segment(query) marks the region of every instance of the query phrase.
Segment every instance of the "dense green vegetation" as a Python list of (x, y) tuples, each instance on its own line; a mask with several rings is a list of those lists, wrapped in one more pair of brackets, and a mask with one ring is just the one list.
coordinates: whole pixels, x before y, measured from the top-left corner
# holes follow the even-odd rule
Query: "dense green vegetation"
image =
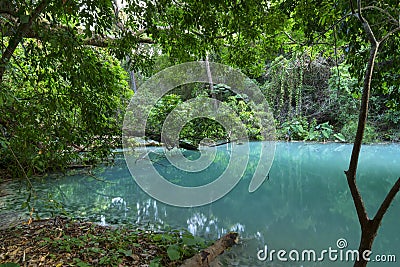
[[(320, 56), (313, 59), (306, 53), (300, 55), (294, 53), (287, 56), (279, 56), (272, 60), (266, 60), (266, 72), (254, 79), (259, 85), (273, 110), (280, 140), (353, 142), (357, 125), (357, 119), (362, 89), (356, 78), (353, 78), (349, 72), (350, 65), (345, 62), (335, 63), (334, 59)], [(215, 85), (212, 91), (207, 85), (192, 85), (179, 89), (163, 98), (156, 106), (150, 118), (150, 124), (148, 128), (149, 137), (160, 135), (162, 126), (159, 122), (164, 121), (168, 114), (179, 104), (193, 97), (201, 95), (212, 97), (213, 93), (218, 100), (226, 102), (236, 111), (237, 115), (246, 125), (249, 138), (256, 141), (262, 137), (257, 134), (257, 124), (248, 119), (252, 117), (252, 110), (247, 104), (247, 99), (235, 94), (225, 85)], [(365, 143), (382, 142), (398, 142), (400, 137), (400, 112), (390, 108), (382, 95), (371, 98), (371, 104), (369, 122), (367, 126), (364, 139)], [(216, 123), (202, 121), (207, 125), (196, 122), (187, 125), (181, 133), (181, 138), (196, 143), (203, 138), (226, 139), (226, 132)]]
[[(0, 1), (0, 169), (15, 177), (29, 177), (49, 170), (64, 169), (74, 165), (89, 165), (110, 159), (114, 148), (119, 146), (124, 109), (138, 84), (166, 66), (194, 60), (210, 60), (238, 68), (252, 79), (258, 82), (272, 108), (276, 121), (278, 137), (283, 140), (338, 141), (355, 142), (346, 176), (362, 230), (360, 250), (370, 249), (383, 216), (400, 188), (400, 178), (395, 184), (372, 220), (368, 215), (355, 182), (361, 143), (399, 140), (400, 108), (400, 57), (398, 53), (400, 44), (399, 2), (394, 0), (384, 1), (360, 0), (286, 1), (230, 0), (214, 1), (185, 0), (173, 1), (110, 1), (70, 0), (56, 1), (49, 0), (23, 1)], [(160, 121), (178, 104), (198, 94), (226, 102), (243, 122), (251, 139), (261, 139), (259, 122), (253, 119), (252, 103), (243, 95), (234, 95), (225, 84), (211, 85), (188, 85), (163, 98), (154, 108), (149, 120), (147, 136), (157, 139), (160, 134)], [(227, 139), (230, 134), (221, 125), (205, 118), (197, 118), (184, 127), (179, 137), (195, 145), (205, 138)], [(365, 266), (366, 262), (360, 262), (355, 266)]]
[[(131, 94), (126, 79), (126, 74), (115, 59), (102, 50), (82, 48), (77, 51), (72, 52), (65, 46), (57, 48), (57, 55), (53, 58), (48, 56), (46, 49), (40, 47), (32, 41), (28, 41), (25, 48), (18, 49), (15, 53), (15, 57), (24, 60), (22, 64), (15, 59), (11, 60), (10, 67), (13, 71), (7, 72), (2, 83), (1, 120), (2, 125), (0, 166), (7, 169), (20, 176), (24, 173), (20, 171), (22, 165), (27, 176), (31, 176), (49, 169), (62, 169), (69, 165), (96, 162), (109, 156), (111, 146), (116, 145), (114, 136), (120, 136), (123, 109)], [(87, 152), (83, 154), (78, 152)]]
[[(227, 85), (221, 84), (216, 84), (211, 91), (208, 85), (190, 84), (174, 90), (174, 93), (164, 96), (157, 104), (150, 113), (146, 131), (148, 138), (158, 139), (161, 134), (162, 126), (161, 122), (163, 122), (171, 111), (180, 104), (194, 97), (214, 97), (218, 100), (227, 104), (235, 113), (245, 126), (249, 139), (254, 140), (261, 140), (260, 127), (259, 123), (254, 118), (254, 112), (248, 103), (247, 96), (243, 96), (233, 93)], [(209, 118), (201, 117), (192, 120), (185, 124), (180, 133), (180, 139), (185, 140), (197, 146), (203, 139), (209, 139), (215, 141), (229, 139), (229, 132), (219, 123)], [(189, 114), (191, 109), (188, 106), (187, 110)], [(186, 96), (178, 91), (186, 92)]]
[[(357, 24), (348, 14), (351, 10), (348, 1), (301, 3), (289, 1), (278, 2), (240, 1), (199, 2), (186, 0), (179, 3), (143, 1), (140, 5), (132, 3), (72, 1), (35, 1), (1, 2), (1, 58), (0, 122), (1, 132), (0, 139), (1, 167), (19, 177), (80, 164), (91, 164), (108, 158), (112, 148), (120, 146), (119, 139), (124, 109), (133, 92), (129, 87), (136, 89), (140, 83), (159, 70), (180, 62), (205, 59), (238, 67), (258, 83), (274, 112), (279, 140), (338, 141), (353, 142), (362, 89), (362, 79), (367, 55), (366, 40), (358, 35)], [(399, 39), (397, 35), (385, 42), (385, 48), (378, 56), (378, 69), (373, 80), (373, 94), (370, 101), (370, 113), (364, 142), (398, 141), (400, 120), (398, 82), (398, 55), (387, 51), (397, 51)], [(252, 111), (245, 96), (237, 96), (224, 85), (215, 85), (212, 90), (206, 85), (187, 85), (164, 98), (155, 108), (148, 127), (148, 138), (159, 136), (161, 128), (160, 122), (177, 104), (199, 95), (216, 98), (229, 104), (244, 123), (251, 139), (260, 139), (258, 123), (252, 120)], [(185, 125), (180, 137), (196, 145), (202, 138), (227, 139), (227, 132), (217, 123), (200, 118)], [(366, 1), (364, 10), (369, 19), (380, 24), (375, 29), (381, 36), (394, 29), (396, 16), (395, 3), (369, 5)]]

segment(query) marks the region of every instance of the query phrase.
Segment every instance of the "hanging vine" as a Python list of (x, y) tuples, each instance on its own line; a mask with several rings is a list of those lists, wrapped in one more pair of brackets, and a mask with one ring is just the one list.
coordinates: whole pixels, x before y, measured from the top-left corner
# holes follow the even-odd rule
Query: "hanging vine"
[(295, 106), (296, 114), (294, 115), (298, 116), (301, 116), (302, 97), (303, 79), (303, 68), (304, 66), (303, 61), (303, 57), (300, 57), (296, 59), (298, 71), (297, 72), (297, 78), (296, 89), (295, 102), (296, 108)]
[[(285, 75), (286, 74), (285, 71), (281, 71), (280, 73), (279, 88), (280, 88), (279, 95), (279, 101), (278, 110), (281, 111), (283, 109), (284, 105), (284, 98), (285, 90), (284, 86), (286, 78)], [(285, 58), (282, 63), (282, 69), (285, 69), (285, 60), (286, 62)]]
[(267, 77), (267, 82), (264, 86), (265, 94), (269, 102), (275, 110), (275, 117), (279, 120), (286, 120), (301, 115), (301, 110), (303, 79), (303, 70), (304, 66), (302, 57), (295, 55), (288, 59), (281, 56), (275, 59), (271, 64), (266, 75)]
[(295, 66), (294, 62), (290, 62), (288, 65), (286, 73), (287, 73), (287, 96), (288, 100), (287, 107), (287, 117), (290, 119), (293, 114), (292, 115), (293, 106), (292, 108), (293, 89), (295, 82), (294, 77), (295, 79), (295, 74), (294, 72)]

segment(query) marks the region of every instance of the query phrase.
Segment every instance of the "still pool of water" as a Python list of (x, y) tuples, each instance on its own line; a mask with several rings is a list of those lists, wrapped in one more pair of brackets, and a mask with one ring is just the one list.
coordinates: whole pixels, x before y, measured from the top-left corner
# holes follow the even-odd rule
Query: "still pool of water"
[[(229, 231), (239, 231), (241, 238), (241, 243), (223, 255), (221, 261), (227, 266), (353, 266), (344, 260), (346, 251), (357, 248), (360, 236), (359, 224), (343, 171), (347, 169), (352, 146), (347, 144), (278, 143), (273, 164), (268, 179), (253, 193), (247, 192), (251, 178), (250, 171), (246, 171), (245, 175), (233, 190), (221, 199), (205, 206), (189, 208), (181, 208), (167, 205), (151, 198), (138, 187), (131, 176), (122, 157), (118, 158), (113, 166), (105, 166), (95, 169), (92, 175), (73, 175), (66, 177), (49, 176), (44, 182), (36, 181), (35, 186), (38, 195), (48, 195), (75, 217), (82, 217), (105, 224), (121, 224), (134, 223), (151, 225), (160, 229), (168, 227), (187, 229), (194, 234), (214, 240)], [(400, 145), (366, 145), (362, 147), (358, 175), (358, 184), (370, 216), (373, 216), (389, 189), (400, 175)], [(379, 254), (383, 256), (396, 255), (397, 263), (383, 263), (371, 262), (368, 266), (398, 266), (400, 259), (400, 233), (399, 229), (400, 209), (400, 196), (397, 196), (384, 218), (373, 248), (372, 258)], [(172, 170), (161, 152), (153, 159), (157, 164), (156, 168), (173, 182), (184, 185), (197, 184), (201, 181), (208, 183), (215, 173), (221, 172), (219, 164), (225, 165), (230, 146), (219, 146), (217, 152), (218, 162), (197, 177), (193, 174), (186, 176)], [(285, 250), (288, 262), (280, 261), (275, 252), (273, 260), (260, 261), (257, 257), (258, 251), (266, 247), (270, 250)], [(337, 250), (330, 259), (327, 253), (323, 255), (323, 262), (301, 261), (301, 254), (306, 250), (314, 250), (318, 261), (322, 250)], [(5, 210), (17, 209), (24, 200), (21, 194), (21, 199), (10, 200), (1, 207), (0, 213)], [(298, 250), (300, 261), (292, 261), (288, 255), (291, 250)], [(345, 239), (347, 247), (339, 250), (336, 242), (340, 239)], [(257, 147), (262, 143), (250, 143), (251, 151), (258, 151)], [(195, 157), (194, 152), (187, 152), (187, 157)], [(52, 209), (48, 206), (41, 206), (44, 211)], [(36, 206), (42, 203), (38, 199)], [(342, 252), (343, 261), (339, 261)], [(339, 259), (333, 260), (335, 254)]]

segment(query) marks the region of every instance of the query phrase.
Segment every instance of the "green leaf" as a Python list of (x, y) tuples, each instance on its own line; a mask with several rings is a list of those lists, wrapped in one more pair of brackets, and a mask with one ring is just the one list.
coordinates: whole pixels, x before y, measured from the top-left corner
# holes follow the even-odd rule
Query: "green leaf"
[(21, 205), (21, 209), (26, 209), (24, 208), (28, 207), (29, 203), (27, 202), (23, 202)]
[(190, 246), (196, 245), (197, 243), (197, 241), (192, 237), (184, 237), (186, 236), (182, 237), (182, 241), (185, 245)]
[(20, 265), (16, 263), (9, 263), (11, 262), (7, 263), (0, 264), (0, 267), (20, 267)]
[(195, 240), (197, 244), (201, 245), (205, 244), (205, 239), (201, 237), (195, 236), (194, 235), (194, 240)]
[(128, 250), (120, 249), (117, 251), (123, 254), (127, 257), (131, 257), (132, 255), (132, 250)]
[(167, 252), (168, 256), (170, 259), (170, 260), (174, 261), (180, 259), (180, 252), (176, 249), (178, 249), (177, 246), (173, 245), (172, 245), (168, 247)]
[(24, 24), (29, 22), (29, 15), (28, 15), (22, 14), (24, 15), (20, 15), (20, 21), (23, 25)]
[(329, 137), (329, 133), (328, 132), (323, 130), (322, 133), (322, 134), (327, 140)]
[(345, 138), (343, 134), (341, 133), (336, 133), (338, 134), (334, 134), (334, 137), (340, 141), (343, 142), (345, 142)]
[(87, 262), (82, 261), (78, 258), (74, 258), (74, 262), (75, 261), (77, 266), (82, 267), (89, 267), (92, 265), (85, 263)]
[(161, 258), (159, 257), (154, 258), (151, 262), (150, 261), (149, 267), (161, 267), (162, 265), (160, 263)]
[(160, 234), (155, 234), (157, 235), (153, 236), (152, 240), (153, 238), (153, 241), (161, 241), (163, 238), (164, 237)]

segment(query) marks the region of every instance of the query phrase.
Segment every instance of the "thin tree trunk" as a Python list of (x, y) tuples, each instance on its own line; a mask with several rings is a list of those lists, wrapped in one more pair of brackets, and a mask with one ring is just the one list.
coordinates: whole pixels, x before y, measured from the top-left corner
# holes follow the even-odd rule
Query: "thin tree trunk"
[(212, 76), (209, 63), (208, 54), (206, 57), (206, 66), (208, 79), (211, 95), (211, 96), (214, 101), (214, 107), (216, 111), (218, 108), (218, 104), (214, 90)]
[(28, 22), (24, 23), (20, 23), (19, 27), (17, 29), (15, 34), (10, 38), (9, 43), (2, 56), (0, 62), (0, 84), (2, 84), (4, 74), (7, 66), (15, 50), (23, 39), (26, 34), (30, 30), (33, 23), (45, 9), (47, 5), (48, 0), (42, 0), (38, 5), (33, 11), (29, 18)]
[(380, 44), (390, 35), (388, 34), (379, 41), (377, 41), (369, 24), (361, 14), (361, 1), (357, 0), (357, 11), (356, 13), (352, 7), (353, 13), (361, 23), (371, 45), (369, 58), (365, 74), (363, 88), (363, 92), (358, 124), (356, 135), (350, 160), (349, 169), (345, 172), (347, 180), (355, 206), (361, 228), (361, 238), (358, 251), (359, 253), (359, 259), (354, 263), (354, 267), (364, 267), (367, 265), (368, 261), (369, 254), (365, 254), (366, 251), (372, 251), (372, 246), (383, 217), (400, 188), (400, 177), (393, 186), (382, 203), (373, 219), (369, 219), (367, 212), (360, 193), (356, 183), (356, 176), (359, 156), (361, 148), (365, 127), (367, 122), (368, 106), (370, 96), (372, 76), (376, 58)]
[(137, 93), (137, 85), (136, 81), (135, 74), (134, 70), (130, 70), (130, 63), (131, 59), (130, 59), (129, 55), (126, 55), (126, 61), (128, 64), (127, 70), (129, 74), (130, 80), (130, 87), (132, 91), (133, 89), (134, 93)]
[(136, 94), (137, 92), (137, 85), (135, 76), (135, 72), (132, 70), (129, 71), (129, 72), (131, 83), (131, 88)]
[(356, 184), (356, 174), (358, 165), (358, 161), (363, 138), (363, 136), (367, 120), (369, 98), (370, 96), (370, 88), (374, 64), (376, 56), (378, 50), (378, 46), (373, 46), (375, 47), (371, 47), (370, 57), (368, 63), (364, 81), (364, 85), (362, 99), (357, 131), (352, 151), (351, 158), (348, 171), (345, 172), (347, 177), (348, 184), (353, 198), (357, 213), (359, 221), (362, 227), (368, 220), (368, 217), (366, 211), (363, 201)]
[(356, 183), (356, 175), (359, 156), (365, 128), (367, 121), (368, 107), (373, 69), (379, 45), (376, 44), (371, 47), (370, 55), (364, 80), (363, 93), (357, 131), (348, 171), (346, 171), (347, 180), (351, 193), (356, 209), (362, 233), (361, 240), (359, 246), (359, 260), (355, 262), (354, 267), (366, 266), (367, 262), (362, 255), (367, 250), (371, 251), (373, 242), (376, 235), (377, 229), (374, 231), (371, 227), (372, 222), (368, 217), (366, 209)]

